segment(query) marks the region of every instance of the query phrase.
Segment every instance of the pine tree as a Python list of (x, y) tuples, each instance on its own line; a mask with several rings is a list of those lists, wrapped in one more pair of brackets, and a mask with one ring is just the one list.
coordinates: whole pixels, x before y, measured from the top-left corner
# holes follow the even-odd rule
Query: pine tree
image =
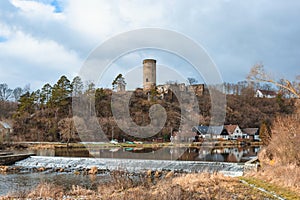
[(63, 106), (69, 103), (67, 98), (71, 96), (71, 91), (72, 93), (70, 81), (68, 80), (66, 76), (62, 76), (54, 86), (53, 85), (52, 91), (52, 95), (50, 101), (51, 101), (51, 105), (55, 107)]
[(52, 86), (48, 83), (44, 85), (41, 90), (41, 104), (43, 105), (48, 103), (51, 97), (52, 90)]
[(35, 108), (34, 100), (35, 100), (34, 96), (35, 97), (34, 93), (26, 92), (25, 94), (20, 97), (19, 102), (18, 109), (16, 110), (20, 113), (24, 113), (26, 112), (30, 114), (34, 113), (35, 109), (34, 106)]
[(84, 85), (80, 77), (78, 76), (74, 77), (74, 78), (71, 84), (72, 90), (72, 95), (74, 96), (78, 96), (82, 94), (83, 93)]

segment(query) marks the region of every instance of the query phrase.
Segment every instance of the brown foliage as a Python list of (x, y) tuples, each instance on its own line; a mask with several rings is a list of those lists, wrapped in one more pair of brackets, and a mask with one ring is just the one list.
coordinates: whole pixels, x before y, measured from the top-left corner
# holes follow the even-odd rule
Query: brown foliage
[(269, 144), (266, 148), (266, 158), (275, 162), (281, 165), (295, 164), (300, 167), (300, 152), (300, 119), (297, 115), (295, 116), (281, 117), (277, 117), (273, 124), (272, 133), (272, 138)]
[[(277, 117), (273, 123), (272, 132), (272, 137), (269, 145), (264, 148), (259, 154), (259, 159), (261, 163), (262, 168), (256, 176), (258, 177), (277, 184), (282, 186), (286, 186), (290, 187), (296, 191), (300, 194), (300, 147), (300, 118), (298, 114), (284, 117)], [(298, 113), (300, 113), (300, 108), (298, 108)]]
[(17, 108), (17, 103), (13, 102), (6, 101), (0, 100), (0, 119), (3, 118), (11, 118), (11, 117), (16, 110)]
[[(15, 133), (14, 140), (26, 141), (69, 141), (79, 141), (77, 132), (82, 130), (75, 129), (72, 121), (70, 108), (72, 100), (68, 99), (68, 104), (58, 108), (45, 107), (38, 109), (32, 114), (25, 112), (15, 114), (14, 129)], [(294, 101), (290, 99), (275, 98), (271, 99), (263, 98), (255, 98), (253, 94), (246, 93), (241, 95), (227, 95), (227, 110), (225, 124), (239, 124), (241, 128), (252, 127), (260, 127), (262, 121), (271, 122), (277, 114), (279, 115), (292, 113), (294, 110)], [(150, 124), (149, 110), (152, 105), (159, 104), (165, 108), (167, 115), (167, 120), (163, 129), (156, 135), (152, 138), (146, 138), (149, 140), (156, 138), (169, 138), (172, 129), (179, 129), (181, 114), (181, 106), (176, 98), (172, 93), (166, 95), (164, 99), (155, 98), (150, 101), (147, 100), (147, 96), (142, 90), (138, 89), (131, 96), (129, 108), (132, 120), (139, 126), (145, 126)], [(95, 96), (95, 111), (101, 127), (109, 139), (112, 134), (112, 130), (114, 130), (114, 138), (120, 140), (134, 140), (133, 136), (125, 134), (117, 125), (112, 115), (111, 106), (111, 100), (112, 90), (97, 89)], [(194, 117), (199, 119), (199, 124), (208, 125), (210, 121), (210, 112), (211, 107), (210, 96), (207, 92), (201, 96), (197, 96), (200, 112), (195, 114)], [(83, 124), (82, 129), (88, 130), (86, 134), (89, 139), (94, 139), (89, 135), (89, 130), (93, 130), (93, 127), (87, 127), (92, 124), (90, 119), (86, 119), (80, 124)], [(88, 106), (83, 112), (92, 109)], [(62, 133), (62, 138), (60, 138), (58, 133)]]

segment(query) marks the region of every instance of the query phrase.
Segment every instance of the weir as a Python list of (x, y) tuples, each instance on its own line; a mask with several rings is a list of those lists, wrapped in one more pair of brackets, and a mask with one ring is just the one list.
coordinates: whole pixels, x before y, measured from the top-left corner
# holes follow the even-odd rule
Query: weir
[(0, 155), (0, 165), (11, 165), (18, 161), (25, 159), (33, 155), (36, 155), (34, 154), (14, 154), (16, 155), (9, 153), (2, 153), (4, 154)]
[(16, 166), (27, 168), (38, 168), (53, 169), (62, 168), (69, 171), (88, 169), (92, 167), (96, 167), (100, 170), (105, 170), (109, 171), (118, 170), (124, 170), (135, 173), (143, 172), (149, 170), (163, 170), (188, 173), (195, 172), (216, 172), (221, 173), (228, 176), (243, 176), (244, 166), (245, 165), (236, 163), (214, 162), (191, 161), (161, 160), (149, 160), (127, 159), (94, 158), (81, 158), (59, 157), (31, 156), (31, 157), (15, 163)]

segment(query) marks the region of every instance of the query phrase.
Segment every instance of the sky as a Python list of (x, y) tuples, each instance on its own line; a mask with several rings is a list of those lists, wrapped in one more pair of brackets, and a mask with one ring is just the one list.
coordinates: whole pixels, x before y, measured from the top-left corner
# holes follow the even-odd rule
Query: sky
[[(90, 54), (105, 41), (112, 37), (125, 32), (142, 28), (159, 28), (175, 31), (188, 37), (203, 47), (217, 67), (223, 80), (227, 82), (235, 82), (244, 80), (253, 65), (260, 63), (276, 78), (283, 77), (292, 79), (300, 73), (300, 1), (294, 0), (279, 1), (261, 0), (244, 1), (240, 0), (163, 0), (131, 0), (125, 1), (117, 0), (0, 0), (0, 83), (7, 83), (11, 88), (20, 87), (30, 84), (32, 90), (40, 89), (45, 83), (55, 84), (61, 75), (66, 75), (70, 80), (77, 75)], [(171, 80), (183, 81), (188, 77), (194, 77), (201, 82), (203, 77), (193, 72), (191, 66), (181, 58), (159, 50), (141, 50), (124, 55), (114, 62), (106, 72), (105, 77), (98, 84), (104, 87), (111, 87), (111, 80), (120, 73), (127, 74), (128, 81), (132, 87), (141, 85), (142, 77), (129, 75), (134, 71), (141, 74), (142, 58), (157, 58), (158, 70), (162, 70), (158, 78), (159, 84)]]

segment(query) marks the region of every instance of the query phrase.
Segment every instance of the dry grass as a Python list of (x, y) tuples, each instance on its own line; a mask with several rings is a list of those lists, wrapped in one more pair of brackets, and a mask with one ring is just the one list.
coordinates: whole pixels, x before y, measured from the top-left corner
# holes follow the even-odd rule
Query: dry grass
[(32, 150), (49, 149), (55, 149), (55, 144), (34, 144), (36, 145), (32, 145), (28, 148)]
[(50, 183), (43, 183), (39, 185), (32, 191), (22, 195), (23, 196), (9, 196), (2, 198), (5, 199), (10, 199), (10, 197), (19, 198), (42, 199), (93, 199), (124, 200), (128, 199), (137, 200), (154, 200), (158, 199), (163, 200), (200, 199), (210, 200), (213, 199), (221, 200), (234, 199), (263, 199), (267, 198), (272, 199), (267, 195), (243, 184), (236, 178), (225, 177), (225, 176), (218, 174), (210, 174), (206, 173), (198, 174), (178, 174), (171, 178), (156, 179), (156, 178), (145, 175), (136, 176), (125, 172), (115, 172), (112, 176), (111, 182), (105, 184), (99, 185), (97, 191), (90, 190), (77, 186), (73, 186), (70, 190), (66, 190), (60, 186), (56, 186)]
[(148, 184), (140, 185), (135, 187), (121, 188), (117, 188), (113, 185), (110, 187), (99, 187), (98, 191), (103, 199), (131, 199), (152, 200), (156, 199), (167, 200), (171, 199), (175, 200), (184, 199), (208, 199), (206, 200), (215, 199), (221, 200), (234, 199), (257, 199), (270, 198), (270, 197), (243, 184), (236, 178), (225, 177), (225, 176), (218, 174), (200, 173), (202, 174), (192, 174), (180, 175), (171, 179), (164, 179), (160, 180), (155, 184), (149, 184), (150, 180), (143, 180), (148, 183)]
[(31, 198), (34, 199), (39, 198), (43, 198), (47, 197), (48, 198), (57, 199), (62, 198), (64, 193), (63, 189), (59, 186), (57, 186), (51, 183), (42, 183), (37, 186), (36, 189), (31, 192), (27, 195), (27, 198)]

